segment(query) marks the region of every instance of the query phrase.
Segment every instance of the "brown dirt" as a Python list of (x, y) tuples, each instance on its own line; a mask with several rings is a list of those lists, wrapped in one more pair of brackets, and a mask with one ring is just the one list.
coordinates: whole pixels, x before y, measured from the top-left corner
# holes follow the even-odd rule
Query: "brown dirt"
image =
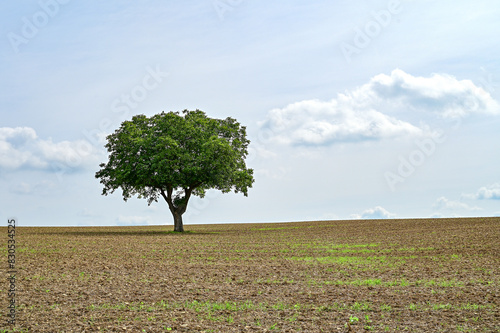
[[(7, 282), (3, 278), (0, 287), (0, 332), (266, 332), (387, 332), (500, 332), (500, 283), (499, 272), (500, 218), (475, 218), (471, 219), (432, 219), (333, 221), (269, 224), (185, 225), (190, 234), (169, 233), (173, 226), (65, 228), (17, 228), (17, 314), (15, 327), (7, 326)], [(7, 276), (7, 247), (2, 246), (0, 274)], [(1, 232), (7, 244), (7, 230), (3, 227)]]

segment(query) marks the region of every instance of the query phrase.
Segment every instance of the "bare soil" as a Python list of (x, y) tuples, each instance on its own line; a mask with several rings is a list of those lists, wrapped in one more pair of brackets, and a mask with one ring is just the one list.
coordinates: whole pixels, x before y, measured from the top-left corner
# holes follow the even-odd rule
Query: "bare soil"
[[(185, 225), (186, 234), (171, 233), (172, 226), (57, 228), (18, 227), (16, 237), (16, 304), (16, 326), (7, 325), (8, 281), (4, 278), (0, 284), (0, 332), (348, 332), (500, 332), (500, 218), (428, 219), (337, 221), (258, 224)], [(7, 247), (2, 245), (0, 274), (7, 277)], [(1, 233), (0, 243), (7, 244), (7, 230), (3, 227)]]

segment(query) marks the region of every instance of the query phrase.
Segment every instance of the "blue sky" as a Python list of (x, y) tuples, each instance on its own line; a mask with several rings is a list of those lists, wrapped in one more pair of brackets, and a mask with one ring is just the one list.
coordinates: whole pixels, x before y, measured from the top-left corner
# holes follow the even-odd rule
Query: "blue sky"
[(21, 225), (46, 226), (174, 224), (165, 201), (151, 204), (135, 197), (124, 203), (119, 192), (107, 197), (101, 195), (102, 187), (94, 177), (100, 163), (106, 161), (105, 136), (134, 115), (197, 108), (216, 118), (234, 117), (246, 126), (251, 143), (247, 164), (255, 170), (255, 183), (248, 196), (210, 192), (205, 199), (193, 198), (184, 217), (184, 223), (268, 222), (337, 219), (473, 216), (500, 216), (500, 36), (500, 6), (497, 1), (301, 1), (204, 0), (200, 1), (108, 1), (43, 0), (7, 2), (0, 4), (0, 111), (0, 219), (16, 217)]

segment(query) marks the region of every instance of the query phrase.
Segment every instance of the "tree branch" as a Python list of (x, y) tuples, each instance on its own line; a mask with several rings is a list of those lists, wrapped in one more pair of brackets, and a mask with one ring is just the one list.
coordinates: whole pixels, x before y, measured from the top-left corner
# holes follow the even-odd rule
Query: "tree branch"
[(203, 184), (203, 182), (196, 182), (192, 184), (190, 184), (188, 189), (192, 192), (195, 189)]
[(167, 195), (162, 188), (160, 191), (161, 194), (167, 203), (172, 213), (175, 211), (175, 206), (173, 205), (172, 196), (172, 192), (173, 190), (171, 186), (169, 185), (167, 185)]

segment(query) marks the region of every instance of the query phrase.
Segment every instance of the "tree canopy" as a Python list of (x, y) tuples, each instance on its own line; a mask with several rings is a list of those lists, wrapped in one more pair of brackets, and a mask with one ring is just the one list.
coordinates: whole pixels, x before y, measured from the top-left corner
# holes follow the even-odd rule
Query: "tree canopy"
[(124, 121), (116, 131), (108, 136), (106, 145), (109, 155), (109, 162), (100, 164), (101, 168), (95, 175), (104, 186), (102, 194), (107, 195), (121, 187), (124, 201), (135, 195), (148, 200), (148, 205), (157, 201), (160, 196), (165, 199), (174, 218), (174, 231), (183, 231), (182, 215), (186, 210), (190, 196), (195, 195), (203, 198), (208, 189), (215, 189), (226, 193), (232, 191), (248, 196), (248, 190), (254, 182), (253, 170), (246, 167), (245, 158), (248, 154), (247, 147), (250, 142), (246, 137), (246, 128), (232, 118), (220, 119), (209, 118), (203, 111), (197, 110), (193, 111), (185, 110), (181, 112), (164, 112), (148, 117), (144, 115), (136, 115), (129, 121)]

